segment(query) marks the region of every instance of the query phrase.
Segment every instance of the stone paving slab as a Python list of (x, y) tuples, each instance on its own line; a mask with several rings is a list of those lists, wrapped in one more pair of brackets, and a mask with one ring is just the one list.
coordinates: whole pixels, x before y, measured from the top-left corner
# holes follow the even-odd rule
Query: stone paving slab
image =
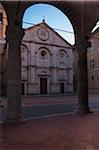
[[(73, 102), (77, 103), (77, 101), (78, 97), (75, 95), (56, 95), (46, 96), (48, 95), (44, 96), (36, 96), (30, 95), (32, 96), (23, 96), (22, 99), (22, 106), (26, 106), (37, 105), (54, 104), (63, 104), (61, 103), (65, 104), (70, 103), (75, 103)], [(99, 101), (99, 94), (90, 94), (89, 97), (89, 101)], [(7, 107), (7, 99), (5, 98), (0, 98), (0, 107)]]
[(1, 125), (1, 150), (99, 150), (99, 112), (98, 110), (93, 113), (85, 115), (80, 115), (76, 113), (66, 115), (58, 117), (53, 117), (41, 119), (33, 120), (29, 120), (22, 124), (14, 126), (11, 126)]

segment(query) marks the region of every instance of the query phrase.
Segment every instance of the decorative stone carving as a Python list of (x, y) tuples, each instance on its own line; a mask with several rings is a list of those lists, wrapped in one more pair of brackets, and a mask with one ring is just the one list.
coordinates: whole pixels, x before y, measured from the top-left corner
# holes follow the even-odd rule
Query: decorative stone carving
[(37, 34), (40, 39), (41, 40), (45, 41), (49, 39), (49, 33), (47, 29), (43, 28), (39, 28), (37, 31)]

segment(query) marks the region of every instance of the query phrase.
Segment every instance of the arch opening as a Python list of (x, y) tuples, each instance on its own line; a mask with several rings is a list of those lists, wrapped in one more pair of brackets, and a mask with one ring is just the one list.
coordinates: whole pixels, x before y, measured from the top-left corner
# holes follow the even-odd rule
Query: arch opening
[(5, 38), (6, 36), (6, 27), (8, 23), (6, 11), (5, 10), (1, 3), (0, 4), (0, 38)]
[(92, 31), (92, 33), (96, 30), (97, 30), (98, 27), (99, 29), (99, 20), (98, 20), (95, 25)]
[(0, 2), (0, 95), (3, 96), (1, 95), (6, 95), (7, 84), (6, 77), (7, 77), (6, 74), (7, 76), (7, 71), (6, 67), (7, 63), (7, 54), (8, 52), (6, 40), (6, 28), (8, 23), (7, 18), (6, 12), (4, 8)]
[(23, 16), (23, 20), (22, 27), (25, 29), (37, 24), (41, 22), (42, 22), (42, 20), (44, 21), (53, 29), (66, 40), (71, 44), (73, 45), (75, 43), (75, 39), (73, 27), (69, 19), (68, 18), (61, 10), (50, 4), (37, 3), (39, 4), (35, 4), (31, 6), (26, 9)]
[[(31, 70), (27, 70), (28, 78), (27, 85), (28, 83), (28, 94), (40, 94), (43, 88), (41, 83), (44, 82), (45, 84), (45, 79), (46, 77), (46, 86), (43, 87), (48, 90), (45, 92), (43, 91), (44, 93), (49, 94), (60, 94), (61, 92), (61, 83), (64, 84), (64, 93), (71, 92), (73, 91), (72, 83), (72, 74), (73, 76), (72, 69), (72, 60), (73, 56), (72, 50), (72, 46), (75, 42), (74, 37), (74, 32), (73, 27), (70, 21), (64, 13), (60, 10), (52, 5), (47, 4), (43, 4), (39, 3), (41, 4), (35, 4), (27, 8), (24, 13), (22, 22), (23, 22), (22, 26), (25, 30), (25, 35), (23, 38), (22, 42), (26, 44), (27, 42), (29, 52), (28, 55), (28, 59), (29, 65), (32, 67), (28, 68)], [(69, 51), (70, 54), (68, 58), (66, 56), (66, 51)], [(61, 54), (59, 55), (60, 50), (63, 50)], [(43, 48), (41, 47), (45, 47), (45, 49)]]

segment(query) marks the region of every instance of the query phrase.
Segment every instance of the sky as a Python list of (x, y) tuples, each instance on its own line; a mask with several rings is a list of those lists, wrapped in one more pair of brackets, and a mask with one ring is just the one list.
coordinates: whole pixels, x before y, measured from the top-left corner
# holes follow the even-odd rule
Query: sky
[[(56, 30), (55, 31), (59, 33), (63, 38), (71, 44), (73, 45), (75, 42), (75, 40), (74, 31), (71, 23), (67, 16), (60, 10), (53, 6), (48, 4), (37, 4), (33, 5), (27, 9), (26, 10), (23, 17), (23, 24), (23, 28), (27, 28), (39, 23), (41, 23), (44, 18), (45, 20), (45, 21), (50, 27), (54, 29), (54, 28), (57, 29), (64, 30), (65, 32), (60, 31)], [(99, 20), (97, 24), (98, 25), (94, 28), (93, 32), (98, 26), (99, 28)], [(24, 22), (31, 23), (33, 24), (28, 24), (24, 23)]]
[[(54, 29), (54, 28), (63, 30), (68, 31), (71, 33), (65, 32), (61, 32), (63, 31), (54, 30), (57, 32), (66, 40), (71, 44), (73, 45), (74, 43), (74, 33), (73, 28), (69, 20), (65, 14), (61, 11), (55, 7), (51, 5), (45, 4), (36, 4), (30, 7), (26, 10), (24, 15), (23, 18), (23, 22), (27, 22), (35, 24), (41, 23), (44, 18), (45, 20), (45, 21), (50, 27)], [(23, 28), (27, 28), (33, 25), (29, 24), (23, 23)]]

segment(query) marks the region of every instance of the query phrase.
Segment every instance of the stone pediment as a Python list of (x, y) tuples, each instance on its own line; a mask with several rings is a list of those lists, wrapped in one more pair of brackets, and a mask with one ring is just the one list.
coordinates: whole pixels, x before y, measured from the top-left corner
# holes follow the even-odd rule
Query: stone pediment
[(24, 42), (24, 40), (27, 41), (37, 43), (52, 45), (56, 46), (71, 47), (72, 47), (71, 44), (70, 44), (64, 39), (53, 29), (44, 22), (41, 23), (36, 25), (29, 28), (25, 30), (25, 35), (23, 39)]

